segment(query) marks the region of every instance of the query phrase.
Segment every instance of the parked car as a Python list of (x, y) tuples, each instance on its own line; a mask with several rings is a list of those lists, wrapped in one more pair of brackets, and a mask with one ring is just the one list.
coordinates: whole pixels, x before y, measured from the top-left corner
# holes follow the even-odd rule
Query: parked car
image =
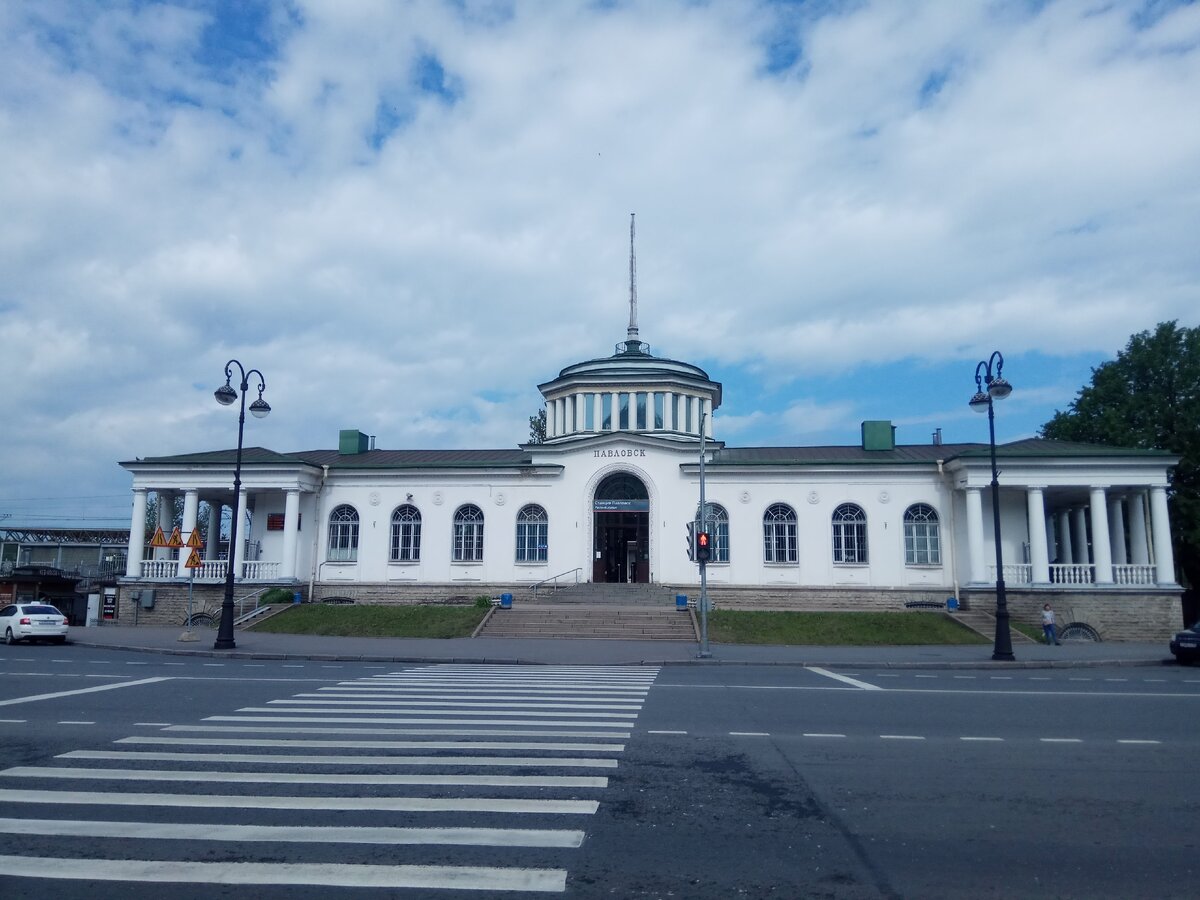
[(1200, 661), (1200, 621), (1188, 629), (1178, 632), (1170, 642), (1170, 650), (1180, 664)]
[(9, 605), (0, 610), (0, 635), (3, 635), (5, 643), (10, 645), (22, 640), (48, 640), (58, 643), (66, 643), (69, 626), (67, 617), (55, 607), (44, 603), (19, 603)]

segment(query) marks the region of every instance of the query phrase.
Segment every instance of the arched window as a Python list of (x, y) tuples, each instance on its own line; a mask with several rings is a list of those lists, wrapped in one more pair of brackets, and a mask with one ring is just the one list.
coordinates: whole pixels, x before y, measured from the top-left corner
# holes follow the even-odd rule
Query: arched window
[(707, 502), (708, 514), (703, 524), (710, 535), (711, 549), (710, 563), (729, 563), (729, 519), (727, 511), (722, 505)]
[(472, 504), (465, 504), (457, 510), (454, 517), (454, 525), (453, 560), (457, 562), (478, 562), (483, 560), (484, 517), (480, 508)]
[(359, 537), (359, 515), (353, 506), (343, 504), (336, 507), (330, 514), (329, 521), (327, 561), (356, 561)]
[(391, 519), (390, 562), (416, 562), (420, 560), (421, 526), (421, 516), (419, 510), (411, 504), (405, 504), (394, 509)]
[(548, 517), (546, 511), (539, 505), (530, 504), (520, 510), (516, 519), (516, 562), (521, 563), (531, 563), (546, 562), (548, 558)]
[(797, 518), (794, 510), (786, 504), (775, 504), (767, 509), (763, 519), (764, 539), (764, 559), (766, 563), (798, 563), (796, 532), (797, 526)]
[(940, 565), (940, 532), (938, 516), (933, 508), (925, 504), (914, 504), (905, 511), (904, 519), (905, 560), (907, 565)]
[(847, 503), (837, 507), (832, 515), (833, 560), (835, 564), (864, 564), (868, 562), (867, 549), (867, 524), (865, 512), (857, 504)]

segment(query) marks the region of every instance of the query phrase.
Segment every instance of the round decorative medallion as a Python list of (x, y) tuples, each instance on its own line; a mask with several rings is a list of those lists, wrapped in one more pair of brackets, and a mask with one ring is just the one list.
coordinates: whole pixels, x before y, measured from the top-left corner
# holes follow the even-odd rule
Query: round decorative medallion
[(444, 500), (443, 491), (434, 491), (432, 496), (432, 500), (434, 504), (439, 506), (443, 504)]
[(808, 493), (807, 498), (807, 502), (811, 504), (816, 504), (820, 501), (820, 497), (817, 491), (813, 490)]
[(881, 491), (878, 496), (879, 503), (884, 504), (888, 503), (890, 500), (890, 494), (886, 491)]
[(506, 495), (502, 492), (497, 492), (494, 496), (494, 503), (498, 506), (503, 506), (506, 501)]
[(370, 505), (375, 506), (380, 505), (381, 501), (381, 494), (377, 491), (371, 491), (368, 498)]
[(747, 491), (742, 491), (739, 495), (739, 499), (741, 503), (745, 504), (749, 503), (751, 499), (751, 494)]

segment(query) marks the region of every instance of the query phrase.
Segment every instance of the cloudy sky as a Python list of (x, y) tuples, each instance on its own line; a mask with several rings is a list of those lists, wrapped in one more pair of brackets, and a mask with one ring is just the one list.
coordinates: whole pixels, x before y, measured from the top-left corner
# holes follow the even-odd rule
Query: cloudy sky
[(656, 355), (697, 363), (726, 386), (715, 435), (733, 446), (855, 443), (861, 419), (893, 419), (901, 442), (986, 440), (986, 420), (967, 409), (976, 363), (999, 348), (1015, 393), (998, 408), (998, 439), (1032, 436), (1132, 334), (1169, 319), (1200, 325), (1200, 5), (1149, 0), (786, 2), (394, 0), (164, 1), (11, 0), (0, 5), (0, 340), (7, 382), (0, 426), (0, 527), (40, 520), (128, 523), (130, 481), (118, 460), (234, 446), (237, 414), (212, 400), (230, 357), (265, 372), (271, 417), (247, 422), (246, 445), (289, 451), (336, 447), (339, 428), (361, 428), (386, 448), (515, 447), (541, 402), (535, 386), (574, 361), (608, 355), (626, 332), (630, 212), (636, 212), (640, 333)]

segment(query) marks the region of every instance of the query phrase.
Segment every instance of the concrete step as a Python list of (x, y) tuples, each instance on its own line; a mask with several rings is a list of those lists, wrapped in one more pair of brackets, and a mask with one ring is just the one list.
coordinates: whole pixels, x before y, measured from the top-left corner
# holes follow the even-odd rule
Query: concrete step
[[(989, 639), (994, 639), (996, 632), (996, 618), (992, 615), (981, 611), (965, 610), (960, 610), (949, 613), (953, 618), (972, 630)], [(1010, 626), (1010, 638), (1013, 643), (1021, 643), (1030, 644), (1035, 642), (1022, 632)]]
[(523, 603), (508, 610), (494, 609), (479, 634), (482, 637), (658, 640), (695, 641), (695, 628), (691, 612), (623, 606), (599, 607), (563, 607), (533, 606)]

